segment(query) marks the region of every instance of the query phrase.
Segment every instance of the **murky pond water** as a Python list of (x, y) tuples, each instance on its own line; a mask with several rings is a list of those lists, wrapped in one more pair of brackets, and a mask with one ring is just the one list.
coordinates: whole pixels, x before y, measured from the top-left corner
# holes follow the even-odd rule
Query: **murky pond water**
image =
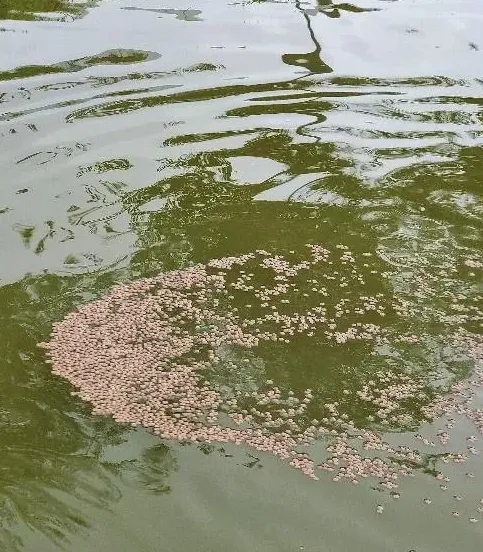
[[(113, 1), (9, 0), (0, 4), (0, 354), (1, 379), (0, 548), (6, 551), (167, 551), (472, 552), (483, 548), (483, 351), (482, 347), (483, 247), (483, 12), (479, 0), (399, 0), (232, 2)], [(71, 317), (58, 327), (52, 366), (38, 343), (50, 340), (51, 327), (77, 308), (88, 324)], [(109, 292), (119, 284), (116, 293), (131, 300), (125, 313)], [(167, 382), (178, 378), (197, 393), (186, 399), (186, 387)], [(200, 280), (196, 293), (189, 280), (195, 271)], [(149, 281), (160, 287), (148, 297)], [(160, 364), (156, 377), (144, 375)]]

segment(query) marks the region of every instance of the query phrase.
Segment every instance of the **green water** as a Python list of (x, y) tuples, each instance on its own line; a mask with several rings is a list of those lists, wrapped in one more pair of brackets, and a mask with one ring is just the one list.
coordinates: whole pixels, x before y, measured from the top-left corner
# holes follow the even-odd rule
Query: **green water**
[[(261, 248), (281, 253), (302, 250), (306, 243), (343, 244), (356, 253), (372, 252), (378, 271), (391, 271), (390, 283), (376, 276), (367, 283), (372, 294), (390, 288), (425, 314), (410, 320), (410, 330), (427, 335), (424, 347), (402, 354), (404, 364), (431, 386), (468, 377), (471, 362), (444, 354), (446, 337), (461, 324), (448, 327), (433, 312), (449, 312), (447, 296), (460, 294), (462, 309), (481, 309), (482, 271), (463, 261), (481, 262), (483, 239), (483, 74), (482, 9), (478, 0), (420, 0), (337, 2), (247, 2), (199, 1), (194, 5), (169, 2), (83, 2), (11, 0), (0, 4), (0, 440), (0, 551), (146, 552), (291, 551), (332, 552), (474, 552), (483, 548), (483, 522), (467, 523), (483, 490), (483, 453), (452, 472), (472, 470), (476, 477), (445, 493), (435, 490), (434, 477), (423, 471), (402, 482), (398, 502), (368, 485), (335, 484), (327, 474), (314, 482), (269, 455), (241, 447), (213, 444), (181, 445), (91, 414), (89, 405), (71, 395), (71, 384), (52, 375), (37, 342), (47, 340), (53, 324), (75, 308), (104, 295), (113, 285)], [(299, 343), (266, 349), (241, 373), (213, 373), (217, 385), (256, 384), (269, 377), (285, 389), (315, 389), (320, 400), (343, 400), (343, 388), (356, 389), (370, 378), (374, 366), (391, 362), (383, 355), (374, 360), (365, 347)], [(370, 428), (357, 401), (346, 399), (344, 410)], [(456, 491), (463, 496), (460, 520), (450, 517)], [(473, 333), (482, 332), (476, 316), (462, 325)], [(474, 430), (462, 426), (454, 438), (461, 441)], [(385, 503), (384, 516), (373, 513), (377, 503)], [(413, 425), (407, 434), (424, 431)], [(421, 499), (431, 495), (430, 508)]]

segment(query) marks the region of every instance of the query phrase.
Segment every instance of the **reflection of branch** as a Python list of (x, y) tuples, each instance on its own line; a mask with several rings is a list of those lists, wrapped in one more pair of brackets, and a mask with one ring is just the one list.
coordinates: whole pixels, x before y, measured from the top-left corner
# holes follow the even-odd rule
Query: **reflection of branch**
[(332, 68), (322, 61), (320, 56), (321, 52), (321, 47), (319, 42), (316, 37), (311, 24), (311, 20), (309, 14), (302, 8), (300, 0), (296, 0), (295, 5), (296, 9), (300, 12), (305, 20), (307, 28), (309, 32), (309, 36), (315, 47), (314, 51), (300, 54), (283, 54), (282, 57), (283, 62), (292, 65), (303, 67), (311, 73), (319, 74), (322, 73), (329, 73), (333, 71)]
[(309, 15), (305, 12), (301, 6), (300, 0), (296, 0), (295, 6), (298, 11), (301, 12), (306, 22), (307, 27), (312, 41), (316, 47), (314, 52), (320, 55), (321, 51), (321, 47), (316, 37), (311, 24), (311, 20)]
[(312, 180), (311, 182), (305, 183), (298, 187), (297, 189), (290, 193), (290, 194), (287, 199), (287, 201), (291, 201), (295, 196), (298, 192), (306, 187), (311, 185), (314, 181)]
[(380, 11), (379, 8), (362, 8), (353, 4), (347, 3), (335, 4), (330, 0), (317, 0), (318, 6), (316, 9), (316, 11), (325, 15), (331, 18), (339, 18), (342, 11), (353, 13), (359, 13), (376, 11)]

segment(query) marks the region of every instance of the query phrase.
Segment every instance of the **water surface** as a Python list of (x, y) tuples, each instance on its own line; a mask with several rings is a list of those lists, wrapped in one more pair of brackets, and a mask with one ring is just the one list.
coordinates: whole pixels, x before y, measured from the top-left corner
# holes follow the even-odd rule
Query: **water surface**
[[(112, 285), (262, 248), (284, 253), (302, 249), (305, 243), (342, 244), (357, 252), (369, 251), (395, 274), (392, 285), (397, 292), (425, 307), (428, 318), (414, 321), (437, 339), (404, 360), (429, 380), (467, 377), (472, 364), (442, 355), (448, 327), (439, 327), (430, 312), (446, 309), (445, 291), (462, 294), (461, 304), (481, 308), (482, 195), (483, 13), (478, 0), (317, 2), (155, 2), (16, 0), (0, 5), (0, 269), (2, 458), (0, 484), (2, 548), (7, 551), (123, 551), (367, 551), (470, 552), (481, 549), (483, 520), (475, 508), (483, 493), (481, 456), (469, 459), (469, 468), (452, 468), (459, 487), (440, 492), (431, 474), (422, 472), (402, 483), (399, 502), (368, 485), (335, 484), (328, 475), (315, 482), (271, 457), (246, 448), (217, 445), (179, 445), (91, 414), (90, 406), (71, 394), (72, 386), (51, 374), (37, 343), (48, 338), (53, 323), (75, 308), (105, 294)], [(314, 388), (327, 399), (340, 398), (342, 386), (370, 378), (371, 361), (365, 350), (314, 345), (268, 352), (238, 377), (257, 383), (268, 377), (289, 389)], [(448, 272), (449, 262), (470, 258), (475, 266)], [(427, 285), (422, 290), (410, 284), (423, 266)], [(471, 469), (477, 478), (462, 484), (457, 474)], [(454, 438), (463, 442), (471, 430), (462, 426)], [(373, 512), (377, 503), (385, 503), (384, 516)], [(482, 332), (476, 320), (468, 330)], [(462, 512), (458, 520), (450, 515), (455, 508)], [(464, 498), (454, 507), (455, 492)], [(230, 385), (234, 375), (221, 374)]]

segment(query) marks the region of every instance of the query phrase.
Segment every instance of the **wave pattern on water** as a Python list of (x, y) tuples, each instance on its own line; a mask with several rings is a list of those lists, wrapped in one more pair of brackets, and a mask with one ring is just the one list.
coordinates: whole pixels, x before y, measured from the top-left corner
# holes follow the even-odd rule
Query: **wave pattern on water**
[[(454, 81), (438, 78), (378, 82), (373, 79), (317, 79), (310, 77), (264, 84), (239, 84), (159, 94), (159, 77), (149, 78), (150, 88), (119, 90), (117, 83), (102, 85), (111, 91), (79, 100), (80, 85), (86, 91), (93, 86), (88, 76), (75, 87), (61, 90), (61, 82), (24, 89), (38, 106), (23, 112), (11, 112), (2, 132), (7, 180), (17, 183), (4, 189), (3, 206), (6, 235), (19, 225), (36, 229), (46, 221), (16, 219), (16, 213), (36, 213), (28, 206), (40, 191), (45, 198), (46, 188), (39, 173), (34, 186), (25, 167), (56, 164), (65, 181), (82, 183), (74, 189), (56, 188), (53, 202), (64, 205), (65, 220), (58, 221), (69, 235), (77, 235), (80, 221), (89, 221), (90, 233), (102, 237), (89, 253), (101, 257), (102, 241), (109, 238), (102, 226), (117, 219), (121, 225), (110, 234), (123, 234), (126, 228), (122, 221), (127, 207), (131, 217), (138, 198), (163, 201), (163, 209), (157, 216), (173, 215), (181, 201), (179, 194), (187, 193), (188, 206), (183, 201), (180, 217), (205, 217), (208, 204), (218, 211), (227, 201), (234, 206), (252, 200), (296, 201), (308, 206), (334, 205), (349, 210), (362, 220), (379, 225), (382, 231), (395, 230), (405, 216), (430, 212), (446, 220), (458, 220), (465, 226), (480, 228), (481, 200), (478, 154), (482, 141), (480, 107), (475, 93), (482, 87), (477, 81)], [(119, 148), (125, 161), (93, 160), (91, 152), (110, 140), (110, 133), (92, 138), (88, 121), (107, 118), (115, 122), (116, 142), (128, 146)], [(27, 122), (45, 109), (45, 127), (60, 124), (59, 117), (74, 125), (69, 134), (78, 140), (51, 142), (40, 123)], [(174, 193), (178, 179), (204, 182), (195, 193), (204, 195), (203, 201), (194, 201), (187, 183)], [(133, 156), (128, 145), (134, 143), (144, 122), (146, 130), (141, 137), (147, 148)], [(142, 186), (130, 178), (142, 165), (151, 167)], [(273, 174), (266, 173), (263, 181), (249, 181), (269, 161), (274, 164)], [(9, 143), (15, 148), (17, 168), (10, 165)], [(170, 86), (187, 87), (169, 75)], [(131, 74), (116, 80), (135, 84)], [(57, 96), (52, 107), (38, 105)], [(81, 102), (91, 106), (72, 109), (71, 104)], [(200, 133), (190, 131), (194, 124), (205, 129)], [(38, 266), (40, 259), (30, 258), (28, 262)], [(33, 148), (34, 141), (46, 144), (41, 148)], [(105, 149), (117, 150), (113, 143)], [(36, 244), (32, 252), (40, 253)]]
[[(34, 345), (48, 336), (50, 326), (71, 311), (104, 295), (113, 286), (219, 258), (267, 249), (285, 254), (301, 251), (307, 243), (322, 243), (335, 250), (342, 244), (357, 254), (357, 268), (368, 273), (364, 253), (391, 277), (383, 284), (412, 312), (413, 331), (425, 333), (422, 344), (399, 343), (395, 350), (382, 346), (375, 357), (362, 348), (320, 347), (320, 343), (296, 343), (288, 350), (266, 348), (255, 356), (223, 348), (224, 362), (208, 376), (220, 392), (242, 388), (256, 394), (268, 378), (285, 391), (311, 388), (323, 404), (341, 403), (337, 413), (350, 416), (366, 431), (382, 429), (344, 390), (374, 385), (374, 366), (392, 369), (401, 363), (430, 389), (443, 388), (465, 394), (469, 380), (476, 390), (475, 409), (481, 402), (472, 358), (457, 354), (445, 341), (450, 329), (480, 334), (483, 197), (482, 75), (459, 76), (458, 70), (422, 75), (388, 66), (384, 77), (369, 45), (373, 37), (356, 32), (372, 22), (384, 32), (387, 13), (399, 13), (404, 2), (337, 3), (326, 0), (312, 6), (287, 2), (202, 3), (194, 9), (172, 3), (134, 5), (98, 3), (31, 2), (1, 6), (0, 40), (13, 41), (21, 61), (13, 59), (0, 71), (0, 245), (3, 261), (0, 272), (2, 314), (1, 419), (5, 449), (3, 479), (0, 485), (6, 550), (21, 550), (28, 527), (56, 542), (68, 542), (80, 529), (87, 540), (99, 509), (119, 507), (127, 487), (164, 495), (172, 489), (185, 514), (198, 494), (194, 483), (180, 499), (172, 483), (185, 450), (92, 414), (81, 400), (70, 395), (69, 384), (53, 377)], [(470, 552), (480, 529), (445, 529), (453, 494), (465, 497), (454, 509), (461, 517), (478, 519), (481, 457), (470, 452), (469, 428), (450, 418), (433, 427), (420, 416), (386, 434), (387, 442), (406, 436), (412, 447), (416, 431), (423, 473), (403, 510), (409, 520), (416, 500), (426, 508), (432, 501), (441, 505), (434, 517), (434, 542), (466, 542)], [(376, 550), (409, 549), (407, 534), (365, 518), (358, 513), (374, 536), (362, 536)], [(374, 62), (374, 74), (341, 73), (330, 45), (332, 28), (348, 42), (339, 55), (360, 55), (360, 64)], [(451, 464), (451, 482), (436, 479), (446, 468), (445, 433), (453, 434), (458, 447), (467, 447), (469, 480)], [(64, 36), (65, 51), (24, 59), (20, 39)], [(396, 20), (391, 30), (415, 41), (425, 39), (417, 14)], [(373, 512), (375, 503), (389, 511), (399, 492), (381, 494), (359, 488), (362, 507)], [(338, 490), (332, 501), (342, 533), (350, 493)], [(79, 48), (66, 32), (98, 32), (100, 42), (85, 41)], [(246, 456), (230, 472), (271, 462), (265, 458)], [(463, 56), (479, 56), (477, 39), (469, 35)], [(204, 443), (197, 447), (206, 454), (216, 451), (227, 461), (228, 452)], [(334, 513), (318, 498), (317, 507), (329, 521)], [(337, 300), (338, 281), (332, 281), (331, 299)], [(184, 472), (197, 473), (197, 459)], [(434, 483), (446, 498), (434, 498)], [(49, 30), (35, 19), (51, 19)], [(313, 543), (320, 538), (318, 519)], [(345, 547), (357, 550), (359, 540)], [(395, 321), (387, 314), (387, 328)]]

